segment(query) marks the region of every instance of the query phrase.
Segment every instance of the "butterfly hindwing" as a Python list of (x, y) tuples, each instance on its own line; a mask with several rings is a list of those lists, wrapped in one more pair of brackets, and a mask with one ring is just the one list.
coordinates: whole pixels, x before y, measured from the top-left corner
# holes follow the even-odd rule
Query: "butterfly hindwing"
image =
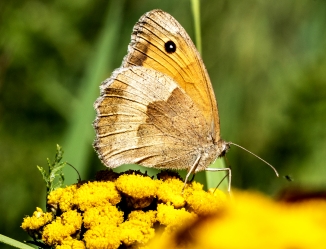
[(94, 125), (97, 132), (97, 136), (94, 146), (104, 164), (113, 168), (128, 163), (136, 163), (147, 167), (166, 168), (174, 168), (176, 164), (181, 169), (187, 169), (196, 159), (201, 148), (208, 143), (207, 136), (210, 127), (200, 111), (183, 89), (170, 78), (160, 72), (142, 67), (133, 66), (116, 70), (109, 79), (104, 82), (101, 87), (101, 95), (95, 103), (97, 115)]

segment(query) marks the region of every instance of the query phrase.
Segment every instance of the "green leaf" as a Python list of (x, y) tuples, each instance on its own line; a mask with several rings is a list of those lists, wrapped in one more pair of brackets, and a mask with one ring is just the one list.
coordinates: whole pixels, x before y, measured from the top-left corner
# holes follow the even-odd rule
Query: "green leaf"
[(13, 239), (8, 237), (1, 234), (0, 235), (0, 242), (1, 242), (5, 244), (9, 245), (16, 248), (27, 249), (33, 249), (35, 248), (30, 246)]
[(47, 159), (49, 169), (47, 173), (43, 167), (39, 166), (37, 166), (37, 167), (41, 173), (43, 178), (46, 183), (47, 191), (47, 195), (52, 191), (60, 187), (62, 187), (64, 180), (64, 175), (62, 171), (64, 167), (67, 163), (65, 162), (61, 162), (64, 153), (62, 149), (59, 145), (57, 145), (57, 149), (55, 157), (52, 163), (50, 160), (51, 159)]

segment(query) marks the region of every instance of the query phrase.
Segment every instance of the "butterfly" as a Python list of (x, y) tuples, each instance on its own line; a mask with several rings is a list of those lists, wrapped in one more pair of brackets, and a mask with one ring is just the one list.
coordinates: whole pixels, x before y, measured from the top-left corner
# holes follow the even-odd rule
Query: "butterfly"
[(161, 10), (156, 9), (144, 14), (134, 26), (127, 54), (124, 58), (121, 67), (115, 70), (110, 77), (100, 85), (100, 96), (93, 105), (96, 111), (96, 118), (93, 124), (96, 132), (94, 147), (101, 161), (109, 168), (114, 168), (124, 164), (137, 164), (147, 167), (161, 169), (184, 169), (188, 171), (185, 181), (185, 186), (190, 174), (205, 170), (210, 171), (227, 171), (229, 179), (229, 192), (231, 184), (231, 168), (209, 168), (208, 166), (218, 158), (224, 156), (233, 143), (222, 140), (220, 134), (220, 122), (216, 100), (212, 85), (206, 69), (200, 55), (188, 34), (180, 24), (169, 14)]

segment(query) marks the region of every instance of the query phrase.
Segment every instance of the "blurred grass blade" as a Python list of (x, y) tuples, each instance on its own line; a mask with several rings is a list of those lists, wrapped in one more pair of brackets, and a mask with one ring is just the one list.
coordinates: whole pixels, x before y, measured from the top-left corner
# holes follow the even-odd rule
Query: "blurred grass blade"
[(191, 0), (192, 13), (193, 15), (194, 20), (195, 38), (195, 42), (197, 49), (201, 55), (202, 53), (202, 48), (201, 35), (200, 18), (200, 4), (199, 0)]
[[(70, 125), (67, 131), (63, 148), (66, 152), (65, 160), (77, 168), (82, 178), (84, 178), (87, 170), (86, 168), (89, 161), (89, 157), (92, 150), (92, 144), (94, 137), (94, 132), (91, 124), (95, 117), (95, 112), (92, 105), (99, 94), (99, 86), (107, 74), (112, 71), (114, 54), (114, 50), (118, 44), (119, 32), (122, 21), (122, 13), (124, 1), (118, 0), (112, 0), (109, 4), (102, 30), (94, 47), (94, 57), (89, 60), (86, 70), (85, 76), (80, 86), (81, 91), (79, 97), (80, 105), (73, 111)], [(65, 169), (65, 174), (66, 184), (74, 183), (78, 177)]]
[[(191, 0), (191, 4), (194, 21), (196, 47), (200, 54), (202, 54), (201, 36), (200, 19), (200, 1), (198, 0)], [(223, 179), (224, 175), (219, 172), (206, 172), (206, 180), (207, 188), (213, 188), (217, 186), (221, 181)], [(216, 160), (213, 164), (208, 167), (212, 168), (224, 168), (225, 166), (224, 160)], [(227, 180), (223, 180), (221, 184), (219, 186), (220, 189), (222, 189), (226, 190), (228, 186)]]
[(0, 235), (0, 242), (1, 242), (5, 244), (9, 245), (16, 248), (27, 249), (34, 249), (34, 247), (32, 247), (26, 244), (20, 242), (16, 240), (10, 238), (1, 234)]
[[(72, 111), (77, 109), (76, 108), (80, 105), (78, 98), (77, 100), (77, 96), (73, 96), (69, 90), (60, 83), (55, 80), (55, 79), (52, 78), (47, 80), (46, 84), (34, 84), (34, 89), (39, 92), (40, 96), (42, 96), (43, 100), (48, 104), (62, 116), (65, 120), (69, 122), (71, 115)], [(69, 101), (69, 107), (65, 104), (68, 99)], [(40, 78), (46, 78), (41, 76), (42, 72), (38, 74), (41, 74)]]

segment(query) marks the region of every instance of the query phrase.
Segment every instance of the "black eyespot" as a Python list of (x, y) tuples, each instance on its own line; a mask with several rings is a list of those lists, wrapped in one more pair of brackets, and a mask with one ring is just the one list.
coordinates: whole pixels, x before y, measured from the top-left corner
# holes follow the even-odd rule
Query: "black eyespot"
[(165, 43), (165, 51), (168, 53), (174, 53), (176, 50), (176, 44), (172, 41), (171, 40)]

